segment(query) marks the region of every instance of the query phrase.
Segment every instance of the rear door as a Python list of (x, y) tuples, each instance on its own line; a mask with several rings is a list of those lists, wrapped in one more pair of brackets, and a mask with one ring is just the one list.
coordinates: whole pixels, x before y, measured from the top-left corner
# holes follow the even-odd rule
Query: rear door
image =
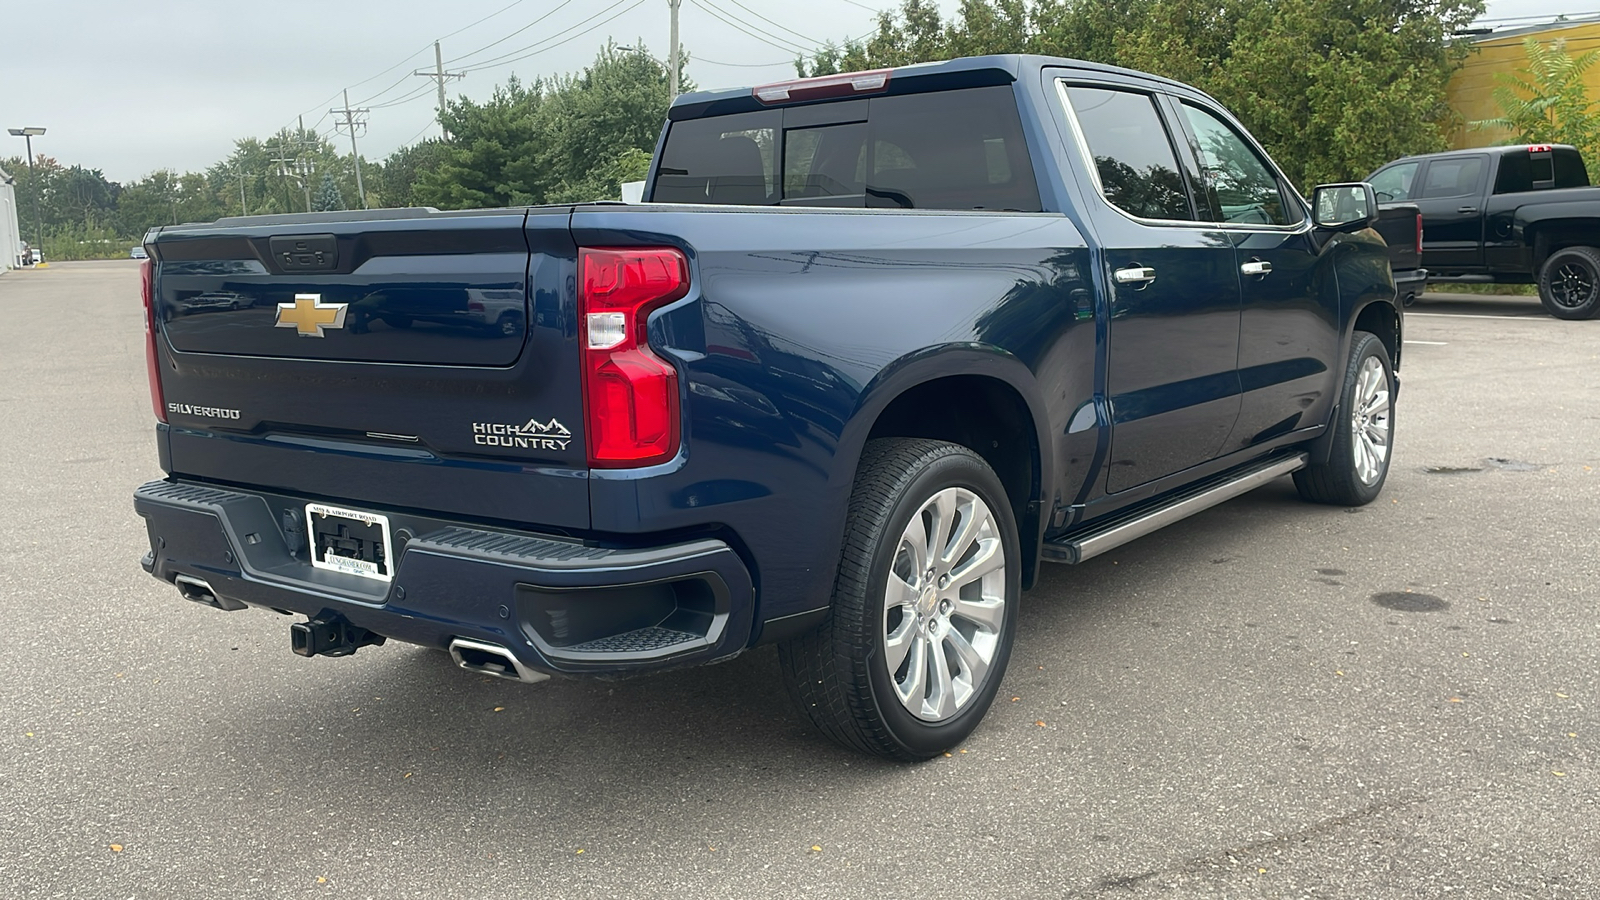
[(1413, 191), (1413, 199), (1423, 214), (1424, 234), (1423, 265), (1431, 270), (1454, 273), (1483, 266), (1483, 199), (1490, 166), (1488, 155), (1472, 154), (1429, 159), (1420, 175), (1421, 191)]
[(1178, 162), (1177, 145), (1159, 113), (1157, 96), (1132, 85), (1062, 81), (1059, 87), (1095, 182), (1098, 205), (1093, 217), (1111, 293), (1107, 387), (1114, 413), (1106, 492), (1122, 491), (1217, 457), (1238, 418), (1241, 400), (1238, 373), (1240, 290), (1234, 248), (1227, 234), (1195, 209), (1189, 174)]

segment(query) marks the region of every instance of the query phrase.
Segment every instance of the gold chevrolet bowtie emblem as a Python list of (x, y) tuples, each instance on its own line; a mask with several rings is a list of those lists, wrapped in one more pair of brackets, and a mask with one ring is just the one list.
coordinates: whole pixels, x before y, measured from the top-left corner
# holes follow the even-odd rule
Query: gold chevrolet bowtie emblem
[(298, 335), (308, 337), (325, 337), (325, 328), (342, 329), (344, 325), (348, 303), (322, 303), (320, 294), (296, 294), (294, 302), (277, 304), (276, 327), (296, 327)]

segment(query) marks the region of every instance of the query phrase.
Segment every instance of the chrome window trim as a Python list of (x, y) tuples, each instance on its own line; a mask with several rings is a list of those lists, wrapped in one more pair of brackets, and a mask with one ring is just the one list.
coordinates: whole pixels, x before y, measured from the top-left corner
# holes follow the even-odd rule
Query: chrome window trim
[[(1191, 227), (1209, 230), (1245, 232), (1268, 232), (1292, 234), (1310, 230), (1311, 217), (1306, 214), (1306, 201), (1267, 157), (1272, 172), (1302, 205), (1302, 217), (1298, 222), (1288, 225), (1250, 224), (1186, 219), (1154, 219), (1138, 216), (1119, 207), (1107, 197), (1083, 129), (1067, 93), (1069, 83), (1101, 90), (1118, 90), (1130, 93), (1138, 93), (1154, 97), (1151, 93), (1116, 84), (1083, 81), (1057, 76), (1056, 81), (1057, 93), (1082, 161), (1101, 201), (1117, 213), (1133, 222), (1150, 227)], [(1179, 97), (1179, 102), (1189, 102), (1201, 109), (1205, 107)], [(1161, 114), (1160, 107), (1153, 103), (1159, 118)]]

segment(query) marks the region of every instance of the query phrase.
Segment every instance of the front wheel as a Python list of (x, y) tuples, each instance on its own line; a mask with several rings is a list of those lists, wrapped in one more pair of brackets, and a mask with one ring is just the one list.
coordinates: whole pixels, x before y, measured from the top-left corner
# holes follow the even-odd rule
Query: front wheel
[(1554, 317), (1567, 320), (1579, 320), (1592, 318), (1600, 314), (1600, 249), (1579, 246), (1563, 248), (1550, 255), (1539, 270), (1538, 289), (1542, 305)]
[(966, 447), (923, 439), (881, 439), (868, 443), (855, 481), (829, 620), (816, 630), (779, 646), (780, 662), (791, 697), (821, 731), (846, 746), (883, 757), (907, 761), (930, 758), (964, 740), (978, 725), (1000, 687), (1012, 646), (1020, 587), (1020, 547), (1016, 526), (1004, 489), (988, 464)]
[(1380, 339), (1371, 333), (1356, 331), (1353, 335), (1340, 404), (1331, 427), (1335, 429), (1329, 458), (1326, 462), (1313, 464), (1293, 474), (1294, 482), (1302, 498), (1309, 501), (1347, 506), (1360, 506), (1371, 502), (1380, 493), (1390, 467), (1394, 422), (1393, 412), (1394, 378), (1389, 353)]

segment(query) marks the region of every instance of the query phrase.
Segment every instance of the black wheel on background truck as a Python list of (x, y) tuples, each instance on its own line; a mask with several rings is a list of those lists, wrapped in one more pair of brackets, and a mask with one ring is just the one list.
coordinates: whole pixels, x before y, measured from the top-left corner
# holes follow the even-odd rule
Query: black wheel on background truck
[(1347, 506), (1360, 506), (1371, 502), (1380, 493), (1390, 466), (1394, 423), (1393, 411), (1394, 381), (1392, 365), (1387, 349), (1377, 335), (1356, 330), (1353, 336), (1339, 407), (1331, 427), (1335, 429), (1329, 459), (1324, 463), (1315, 463), (1294, 473), (1293, 479), (1300, 496), (1307, 501)]
[(798, 706), (823, 733), (849, 747), (891, 759), (910, 761), (930, 758), (962, 742), (978, 725), (1000, 686), (1012, 647), (1020, 587), (1020, 544), (1012, 510), (1000, 481), (987, 463), (967, 448), (939, 441), (895, 438), (869, 441), (855, 479), (829, 620), (812, 632), (780, 645), (779, 658), (787, 688)]
[(1538, 294), (1544, 307), (1553, 317), (1569, 320), (1589, 319), (1600, 313), (1600, 249), (1578, 246), (1562, 248), (1551, 254), (1539, 269)]

